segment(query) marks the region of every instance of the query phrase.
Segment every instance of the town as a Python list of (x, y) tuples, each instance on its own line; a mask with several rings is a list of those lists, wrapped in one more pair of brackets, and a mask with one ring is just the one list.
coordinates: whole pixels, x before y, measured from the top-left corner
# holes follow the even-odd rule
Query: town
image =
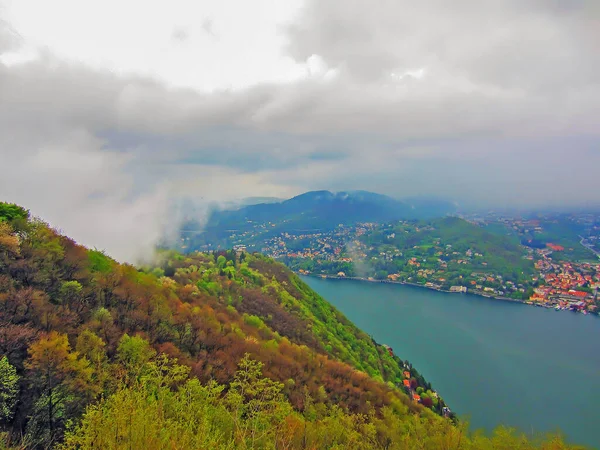
[(256, 223), (253, 231), (230, 235), (230, 241), (238, 251), (258, 251), (284, 263), (301, 275), (356, 279), (377, 282), (410, 284), (448, 292), (477, 294), (481, 296), (521, 302), (561, 310), (579, 311), (585, 314), (599, 312), (600, 262), (596, 249), (599, 242), (600, 230), (597, 216), (575, 216), (566, 223), (574, 229), (569, 233), (564, 233), (565, 225), (552, 216), (532, 219), (489, 214), (436, 219), (428, 222), (400, 221), (384, 224), (371, 222), (348, 225), (341, 224), (331, 230), (297, 231), (290, 230), (273, 233), (281, 224)]

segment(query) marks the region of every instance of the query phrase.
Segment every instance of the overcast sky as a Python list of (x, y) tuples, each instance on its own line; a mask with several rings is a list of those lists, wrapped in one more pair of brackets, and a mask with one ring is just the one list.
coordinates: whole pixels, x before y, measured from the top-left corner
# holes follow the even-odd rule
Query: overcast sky
[(131, 259), (138, 249), (150, 245), (173, 218), (166, 210), (170, 200), (184, 196), (199, 199), (227, 200), (249, 196), (289, 196), (314, 189), (364, 189), (396, 196), (438, 195), (466, 202), (503, 206), (600, 203), (600, 2), (596, 0), (431, 0), (418, 2), (405, 0), (143, 0), (0, 0), (0, 199), (20, 203), (85, 244), (102, 248), (122, 259)]

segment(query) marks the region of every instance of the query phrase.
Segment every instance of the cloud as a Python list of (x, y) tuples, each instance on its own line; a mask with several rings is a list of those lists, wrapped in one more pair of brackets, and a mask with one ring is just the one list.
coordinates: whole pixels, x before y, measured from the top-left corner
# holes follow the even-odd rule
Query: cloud
[(306, 5), (301, 19), (290, 26), (291, 41), (289, 47), (292, 54), (300, 61), (315, 53), (320, 54), (326, 62), (335, 66), (343, 65), (353, 77), (368, 81), (380, 80), (393, 71), (403, 72), (424, 67), (434, 73), (439, 71), (463, 76), (474, 82), (509, 88), (541, 89), (559, 87), (563, 89), (573, 84), (597, 81), (598, 58), (594, 54), (596, 28), (600, 7), (594, 0), (579, 0), (571, 2), (545, 1), (492, 0), (487, 2), (464, 0), (450, 3), (440, 0), (426, 2), (392, 1), (385, 0), (374, 4), (365, 0), (336, 0), (321, 2), (311, 0)]
[(214, 30), (213, 20), (209, 18), (207, 18), (202, 21), (201, 27), (204, 32), (209, 35), (209, 36), (216, 37)]
[[(77, 48), (65, 47), (51, 29), (32, 27), (24, 10), (0, 25), (0, 153), (3, 167), (11, 167), (0, 180), (0, 197), (21, 203), (87, 245), (102, 247), (123, 260), (135, 260), (178, 216), (170, 207), (185, 198), (225, 201), (248, 196), (288, 196), (312, 189), (365, 189), (398, 196), (441, 195), (481, 204), (528, 205), (597, 202), (600, 132), (596, 124), (600, 113), (600, 56), (594, 47), (599, 9), (596, 1), (489, 1), (427, 2), (307, 1), (296, 16), (283, 16), (284, 4), (273, 5), (273, 18), (265, 0), (260, 8), (244, 10), (248, 20), (240, 27), (225, 10), (209, 4), (210, 27), (220, 39), (202, 38), (206, 15), (194, 22), (192, 4), (180, 0), (177, 15), (150, 8), (148, 22), (127, 9), (123, 17), (139, 21), (138, 35), (128, 38), (129, 23), (118, 24), (106, 43), (84, 22), (79, 25), (88, 58)], [(107, 18), (116, 12), (116, 3), (108, 2), (95, 12)], [(178, 56), (165, 65), (158, 49), (163, 44)], [(136, 51), (153, 55), (154, 60), (137, 60)], [(265, 44), (277, 36), (277, 51)], [(208, 78), (202, 78), (199, 66), (206, 67)], [(248, 49), (248, 39), (259, 46)]]
[(189, 31), (184, 27), (176, 27), (173, 31), (171, 36), (174, 41), (178, 41), (182, 42), (186, 41), (189, 37)]
[(10, 25), (7, 21), (0, 18), (0, 54), (6, 52), (13, 50), (16, 48), (18, 48), (21, 38), (18, 34)]

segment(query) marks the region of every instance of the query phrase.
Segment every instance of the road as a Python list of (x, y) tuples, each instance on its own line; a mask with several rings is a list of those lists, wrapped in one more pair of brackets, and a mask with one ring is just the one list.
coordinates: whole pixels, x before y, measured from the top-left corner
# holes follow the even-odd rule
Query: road
[(586, 238), (579, 236), (581, 239), (580, 244), (587, 248), (595, 254), (596, 256), (600, 258), (600, 252), (596, 251), (591, 245), (586, 243)]

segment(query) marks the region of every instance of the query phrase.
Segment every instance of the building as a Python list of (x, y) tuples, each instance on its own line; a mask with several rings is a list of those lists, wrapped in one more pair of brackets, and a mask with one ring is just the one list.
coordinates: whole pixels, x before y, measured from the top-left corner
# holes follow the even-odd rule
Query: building
[(463, 286), (451, 286), (450, 288), (450, 292), (454, 292), (465, 293), (467, 292), (467, 287)]
[(232, 246), (234, 251), (235, 251), (238, 256), (242, 253), (245, 253), (247, 249), (245, 245), (241, 244), (240, 244)]

